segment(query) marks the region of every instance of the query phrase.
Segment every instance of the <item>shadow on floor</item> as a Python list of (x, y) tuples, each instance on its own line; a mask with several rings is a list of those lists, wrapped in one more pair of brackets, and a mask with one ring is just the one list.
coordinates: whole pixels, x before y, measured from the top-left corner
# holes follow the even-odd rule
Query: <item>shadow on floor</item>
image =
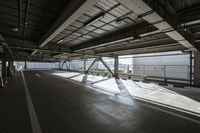
[(109, 80), (111, 78), (107, 78), (105, 79), (99, 80), (91, 83), (92, 85), (103, 81)]
[(117, 85), (120, 91), (119, 95), (124, 96), (130, 96), (130, 95), (127, 89), (121, 81), (120, 79), (115, 79)]
[(66, 78), (69, 79), (77, 77), (83, 74), (79, 74), (69, 77)]

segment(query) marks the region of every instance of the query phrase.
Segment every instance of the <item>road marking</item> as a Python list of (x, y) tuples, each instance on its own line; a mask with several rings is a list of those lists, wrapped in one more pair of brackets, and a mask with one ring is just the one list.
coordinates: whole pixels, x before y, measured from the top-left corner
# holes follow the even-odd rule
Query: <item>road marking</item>
[(35, 133), (42, 133), (39, 123), (35, 110), (33, 104), (32, 99), (30, 94), (29, 89), (26, 82), (26, 79), (25, 79), (23, 71), (21, 71), (21, 73), (23, 81), (25, 91), (27, 103), (29, 114), (30, 119), (32, 128), (32, 132)]
[(40, 78), (42, 77), (40, 75), (36, 73), (35, 75)]

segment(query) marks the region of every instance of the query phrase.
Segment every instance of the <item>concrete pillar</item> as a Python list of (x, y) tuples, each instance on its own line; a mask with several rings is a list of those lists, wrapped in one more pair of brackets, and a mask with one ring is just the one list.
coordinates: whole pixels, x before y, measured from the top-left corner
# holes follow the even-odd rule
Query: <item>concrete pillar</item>
[(132, 60), (132, 74), (134, 74), (134, 71), (135, 67), (134, 69), (135, 65), (135, 57), (133, 55)]
[(69, 59), (69, 71), (71, 71), (71, 62), (70, 64), (71, 61)]
[[(5, 67), (3, 70), (3, 66), (6, 67), (4, 65), (6, 64), (3, 58), (3, 53), (1, 53), (1, 69), (0, 82), (0, 88), (3, 88), (4, 86), (3, 75), (5, 71)], [(3, 90), (1, 89), (0, 89), (1, 92)], [(4, 72), (3, 73), (3, 71), (4, 71)]]
[(59, 63), (59, 70), (61, 68), (60, 65), (60, 60)]
[(69, 71), (69, 61), (65, 61), (67, 62), (65, 63), (67, 71)]
[(27, 61), (25, 61), (25, 64), (24, 69), (27, 69)]
[(1, 72), (2, 76), (3, 77), (7, 77), (7, 73), (6, 62), (6, 54), (4, 50), (4, 53), (2, 55), (2, 74)]
[(194, 85), (196, 86), (200, 86), (200, 52), (195, 52), (194, 55)]
[(83, 59), (83, 70), (85, 74), (86, 71), (86, 59)]
[(8, 61), (7, 72), (7, 76), (11, 76), (11, 59), (9, 57)]
[(13, 60), (11, 60), (11, 67), (12, 77), (14, 74), (14, 67)]
[(114, 56), (114, 74), (115, 78), (119, 78), (119, 59), (117, 55), (115, 58)]
[(193, 76), (194, 70), (193, 72), (194, 60), (194, 56), (193, 52), (190, 51), (190, 60), (189, 73), (189, 84), (192, 85), (193, 81), (192, 82), (193, 78)]
[(13, 76), (13, 69), (14, 71), (13, 66), (13, 60), (9, 58), (8, 61), (7, 72), (7, 76)]

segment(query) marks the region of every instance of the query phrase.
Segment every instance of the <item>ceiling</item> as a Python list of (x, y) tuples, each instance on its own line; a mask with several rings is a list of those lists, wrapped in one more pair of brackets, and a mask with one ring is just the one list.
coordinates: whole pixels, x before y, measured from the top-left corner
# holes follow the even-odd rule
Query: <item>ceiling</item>
[[(97, 0), (28, 0), (0, 0), (0, 30), (2, 47), (6, 47), (4, 51), (13, 59), (22, 60), (63, 60), (75, 58), (87, 58), (99, 56), (106, 56), (110, 57), (122, 55), (168, 51), (181, 50), (199, 51), (200, 33), (200, 0), (181, 0), (177, 1), (171, 0)], [(12, 51), (12, 53), (8, 53), (8, 49)]]

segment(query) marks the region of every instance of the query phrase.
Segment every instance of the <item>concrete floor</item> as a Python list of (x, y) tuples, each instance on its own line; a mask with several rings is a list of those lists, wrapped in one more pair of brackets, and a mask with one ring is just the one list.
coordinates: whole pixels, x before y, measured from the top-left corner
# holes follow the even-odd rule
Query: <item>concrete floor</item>
[[(199, 88), (187, 87), (185, 89), (181, 88), (177, 88), (168, 86), (161, 86), (157, 84), (152, 82), (148, 82), (134, 81), (130, 79), (125, 80), (123, 79), (118, 79), (105, 77), (101, 76), (91, 75), (86, 75), (79, 73), (75, 72), (55, 71), (53, 73), (54, 75), (69, 79), (77, 82), (82, 84), (91, 86), (93, 88), (98, 89), (116, 94), (117, 95), (122, 95), (133, 96), (136, 100), (136, 98), (147, 102), (151, 102), (155, 104), (158, 104), (162, 106), (166, 106), (169, 108), (171, 108), (198, 116), (199, 118), (200, 116), (200, 103), (198, 97), (199, 95), (200, 97), (200, 90)], [(183, 90), (186, 93), (182, 93)], [(190, 97), (193, 96), (192, 98)]]
[[(174, 133), (198, 133), (200, 130), (200, 118), (195, 116), (194, 116), (146, 102), (141, 101), (127, 95), (115, 95), (102, 93), (84, 85), (52, 75), (52, 71), (25, 71), (24, 73), (34, 106), (42, 133)], [(26, 103), (26, 98), (21, 73), (16, 73), (15, 77), (9, 82), (4, 91), (0, 93), (0, 133), (30, 133), (32, 129)], [(124, 90), (122, 93), (126, 94)]]

